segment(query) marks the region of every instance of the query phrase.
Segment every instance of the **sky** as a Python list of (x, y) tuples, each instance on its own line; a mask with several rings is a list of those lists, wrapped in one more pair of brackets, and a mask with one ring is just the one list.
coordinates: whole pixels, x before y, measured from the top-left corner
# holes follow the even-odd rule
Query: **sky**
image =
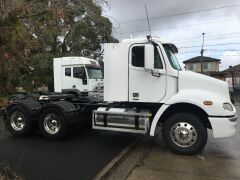
[(205, 33), (205, 37), (204, 56), (209, 56), (215, 58), (221, 59), (220, 70), (224, 70), (230, 66), (240, 64), (240, 0), (157, 0), (108, 0), (109, 5), (104, 7), (103, 15), (109, 18), (113, 24), (113, 35), (120, 40), (128, 38), (134, 38), (145, 37), (149, 34), (146, 16), (145, 5), (147, 6), (152, 36), (156, 36), (168, 41), (173, 42), (179, 48), (179, 52), (177, 56), (182, 67), (184, 67), (182, 61), (186, 60), (193, 57), (199, 56), (202, 43), (202, 33)]

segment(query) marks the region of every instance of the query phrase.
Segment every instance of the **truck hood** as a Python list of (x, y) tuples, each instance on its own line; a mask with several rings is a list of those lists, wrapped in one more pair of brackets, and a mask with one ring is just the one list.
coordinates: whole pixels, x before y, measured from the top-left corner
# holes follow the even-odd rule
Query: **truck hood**
[(228, 101), (230, 101), (228, 86), (226, 82), (221, 80), (197, 73), (189, 71), (179, 71), (179, 91), (186, 90), (201, 90), (206, 91), (209, 93), (217, 94), (222, 98)]

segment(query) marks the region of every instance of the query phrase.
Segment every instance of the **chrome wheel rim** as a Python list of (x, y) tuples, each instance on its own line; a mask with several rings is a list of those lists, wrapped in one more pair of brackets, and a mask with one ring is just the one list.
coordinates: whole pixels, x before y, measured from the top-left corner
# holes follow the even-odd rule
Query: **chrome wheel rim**
[(17, 111), (13, 113), (10, 117), (10, 122), (11, 126), (14, 130), (19, 131), (23, 130), (26, 124), (25, 116), (19, 111)]
[(177, 146), (184, 147), (190, 147), (194, 145), (196, 143), (197, 139), (197, 132), (195, 128), (191, 124), (184, 122), (181, 122), (174, 124), (172, 128), (171, 127), (170, 135), (172, 140)]
[(52, 135), (57, 134), (60, 130), (61, 126), (61, 122), (58, 116), (54, 114), (49, 114), (45, 116), (44, 121), (44, 127), (47, 132)]

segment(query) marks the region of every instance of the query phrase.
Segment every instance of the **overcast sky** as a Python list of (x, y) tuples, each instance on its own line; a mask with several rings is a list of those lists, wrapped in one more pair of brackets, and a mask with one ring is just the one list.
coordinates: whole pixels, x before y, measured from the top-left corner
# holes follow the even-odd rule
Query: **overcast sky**
[(173, 42), (178, 46), (179, 50), (178, 58), (181, 64), (182, 61), (200, 55), (200, 48), (202, 41), (202, 33), (205, 32), (205, 51), (203, 55), (221, 59), (220, 70), (226, 69), (231, 65), (240, 64), (240, 0), (157, 0), (109, 0), (109, 7), (105, 7), (103, 14), (108, 17), (112, 22), (114, 27), (113, 32), (114, 36), (120, 40), (132, 37), (144, 37), (149, 33), (146, 19), (145, 4), (147, 5), (151, 28), (153, 36), (157, 36), (167, 40)]

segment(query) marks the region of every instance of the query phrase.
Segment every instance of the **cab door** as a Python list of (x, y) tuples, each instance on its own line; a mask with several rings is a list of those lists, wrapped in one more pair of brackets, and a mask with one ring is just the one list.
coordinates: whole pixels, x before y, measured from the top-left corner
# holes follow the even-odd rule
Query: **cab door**
[(73, 76), (72, 75), (72, 67), (70, 66), (63, 66), (62, 70), (63, 70), (62, 74), (62, 78), (58, 80), (61, 80), (62, 82), (61, 81), (62, 86), (61, 89), (71, 89), (73, 84), (72, 83)]
[(145, 44), (136, 44), (131, 47), (129, 51), (129, 101), (132, 102), (143, 102), (156, 103), (161, 101), (165, 95), (166, 91), (166, 72), (164, 63), (161, 52), (159, 46), (154, 46), (154, 70), (150, 71), (145, 69), (144, 67), (145, 63)]
[(81, 91), (88, 91), (88, 80), (85, 68), (84, 66), (68, 66), (64, 67), (64, 72), (62, 78), (62, 89), (75, 89), (75, 88)]
[(88, 80), (86, 70), (84, 66), (76, 66), (74, 67), (73, 68), (73, 78), (72, 82), (73, 86), (72, 87), (77, 89), (81, 91), (82, 92), (88, 91)]

